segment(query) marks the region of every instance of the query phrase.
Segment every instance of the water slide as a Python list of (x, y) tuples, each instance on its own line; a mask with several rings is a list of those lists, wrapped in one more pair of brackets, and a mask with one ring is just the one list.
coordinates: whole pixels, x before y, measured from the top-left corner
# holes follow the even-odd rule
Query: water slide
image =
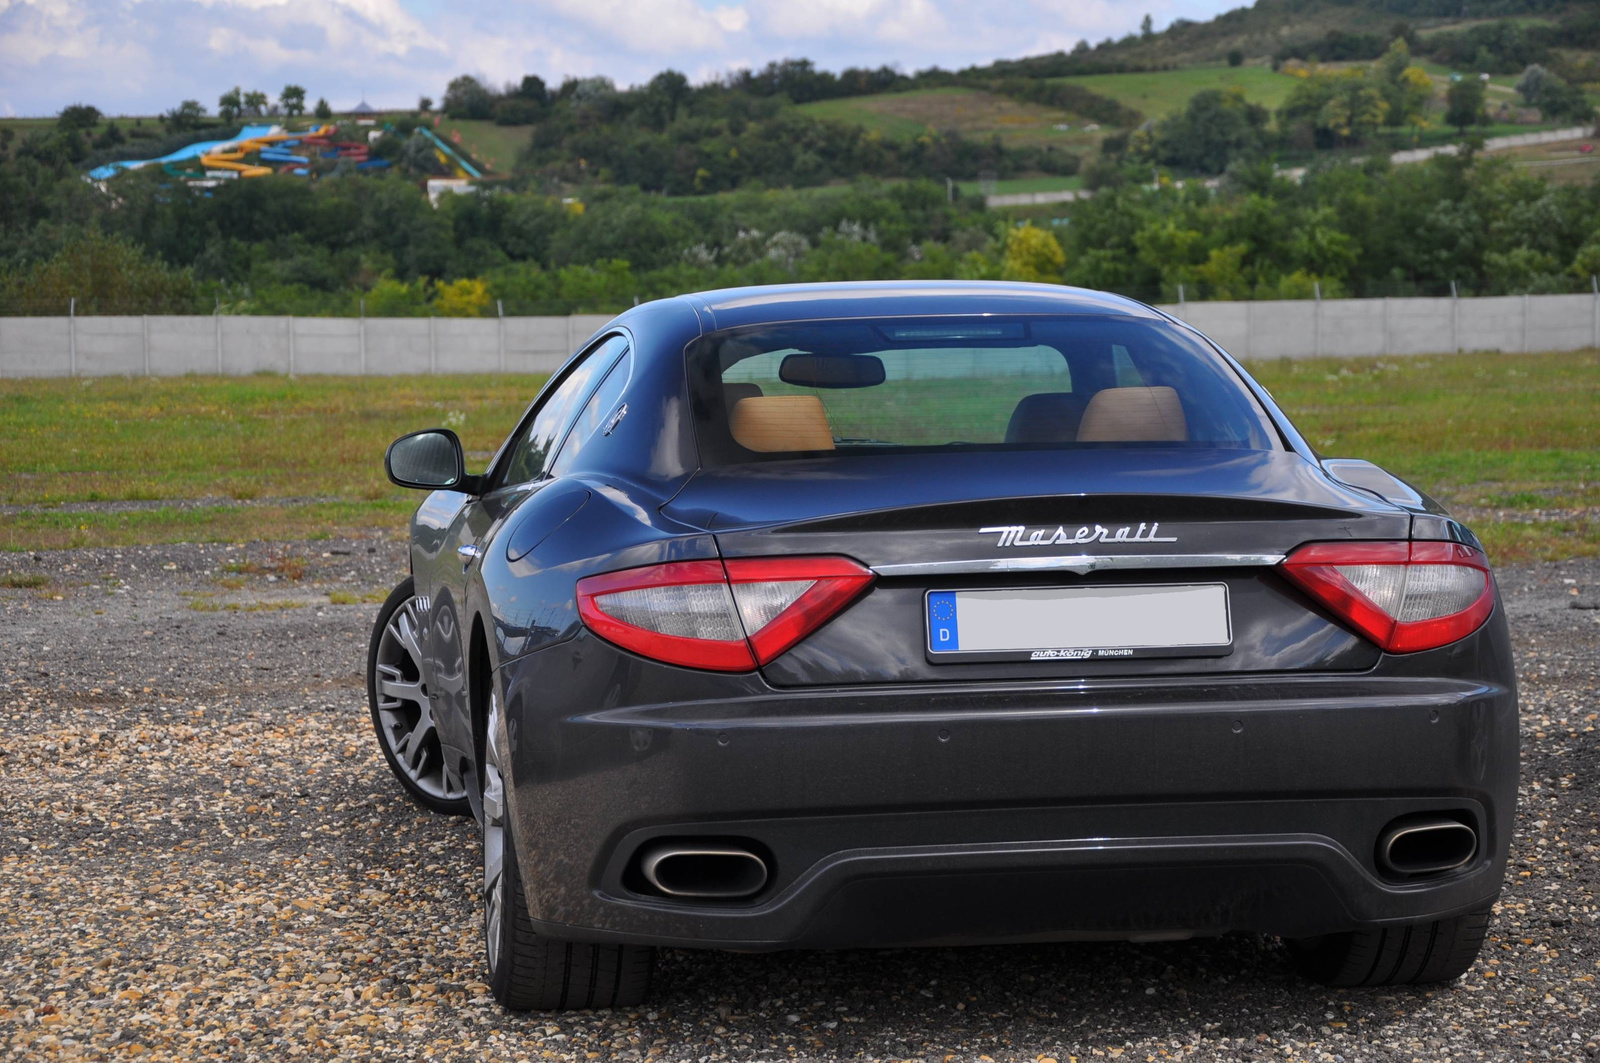
[(93, 180), (105, 180), (124, 170), (133, 170), (149, 165), (171, 164), (197, 159), (207, 168), (236, 170), (243, 176), (255, 176), (272, 172), (270, 168), (242, 164), (237, 160), (250, 151), (258, 151), (262, 145), (290, 139), (312, 136), (327, 136), (333, 132), (333, 127), (324, 125), (308, 133), (296, 134), (286, 133), (278, 125), (252, 125), (243, 127), (235, 138), (195, 143), (159, 158), (113, 162), (91, 170), (88, 175)]
[(441, 161), (455, 170), (455, 176), (482, 179), (482, 173), (430, 130), (425, 127), (418, 126), (417, 132), (422, 134), (432, 141)]
[[(334, 126), (322, 125), (306, 133), (283, 133), (280, 127), (273, 127), (272, 131), (259, 135), (247, 137), (222, 145), (218, 149), (200, 155), (200, 164), (209, 170), (219, 169), (236, 171), (241, 178), (264, 176), (276, 172), (269, 166), (246, 163), (242, 161), (246, 155), (265, 152), (276, 155), (273, 146), (285, 141), (297, 141), (304, 137), (326, 138), (336, 131)], [(305, 163), (306, 159), (296, 157), (295, 161)], [(281, 157), (275, 161), (291, 161)]]

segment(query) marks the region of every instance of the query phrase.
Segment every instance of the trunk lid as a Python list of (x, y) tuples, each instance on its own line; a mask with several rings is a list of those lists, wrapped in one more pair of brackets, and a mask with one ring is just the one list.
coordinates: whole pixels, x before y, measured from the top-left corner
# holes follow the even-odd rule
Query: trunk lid
[[(724, 557), (842, 554), (873, 568), (879, 578), (867, 595), (763, 670), (770, 683), (787, 686), (890, 682), (988, 681), (1138, 674), (1149, 675), (1364, 669), (1377, 661), (1378, 649), (1326, 615), (1273, 570), (1277, 560), (1302, 543), (1319, 540), (1408, 538), (1410, 514), (1370, 494), (1338, 483), (1296, 453), (1262, 451), (1128, 448), (1090, 452), (1028, 451), (859, 455), (850, 458), (756, 463), (701, 470), (666, 508), (668, 516), (713, 531)], [(1123, 659), (957, 661), (929, 653), (927, 599), (929, 592), (1078, 587), (1185, 586), (1225, 584), (1232, 638), (1225, 652)]]

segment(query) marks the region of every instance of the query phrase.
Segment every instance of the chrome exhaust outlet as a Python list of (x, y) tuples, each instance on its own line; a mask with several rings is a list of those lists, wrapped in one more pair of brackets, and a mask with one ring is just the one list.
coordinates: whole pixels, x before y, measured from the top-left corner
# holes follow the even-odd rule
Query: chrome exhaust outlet
[(1475, 830), (1463, 822), (1445, 817), (1407, 817), (1390, 825), (1379, 838), (1377, 854), (1379, 865), (1392, 874), (1408, 876), (1442, 873), (1460, 868), (1470, 863), (1477, 853), (1478, 841)]
[(669, 897), (735, 899), (754, 895), (766, 885), (769, 875), (766, 862), (752, 851), (740, 847), (711, 844), (685, 845), (666, 843), (647, 847), (640, 855), (640, 869), (647, 883)]

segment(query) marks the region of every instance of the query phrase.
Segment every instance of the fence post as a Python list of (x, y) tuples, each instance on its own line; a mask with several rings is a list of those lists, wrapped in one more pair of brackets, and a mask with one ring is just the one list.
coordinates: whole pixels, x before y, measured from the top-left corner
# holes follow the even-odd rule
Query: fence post
[(1593, 292), (1592, 323), (1592, 342), (1591, 346), (1600, 348), (1600, 278), (1592, 274), (1591, 281)]
[(1390, 354), (1390, 334), (1391, 330), (1390, 317), (1390, 297), (1383, 296), (1383, 318), (1382, 353), (1386, 356)]
[(1248, 361), (1252, 356), (1253, 344), (1254, 302), (1245, 302), (1246, 313), (1245, 328), (1244, 358)]
[(150, 345), (148, 315), (141, 315), (143, 367), (144, 375), (148, 377), (150, 373)]
[(295, 374), (295, 360), (296, 356), (294, 322), (294, 315), (288, 315), (287, 320), (288, 333), (287, 337), (288, 351), (288, 376), (292, 379)]
[(214, 331), (216, 366), (216, 372), (220, 377), (223, 373), (223, 355), (222, 332), (220, 309), (220, 302), (214, 308)]
[(361, 375), (365, 376), (367, 372), (367, 360), (364, 311), (364, 297), (359, 300), (358, 338), (359, 360), (359, 367)]
[(1319, 358), (1322, 354), (1322, 294), (1320, 288), (1320, 281), (1314, 281), (1314, 295), (1315, 299), (1314, 312), (1314, 354)]
[[(566, 355), (571, 355), (574, 344), (573, 324), (572, 315), (569, 309), (569, 313), (566, 318)], [(565, 354), (561, 360), (565, 360)]]
[(1525, 291), (1522, 306), (1522, 353), (1529, 353), (1529, 330), (1530, 294)]
[(70, 297), (69, 302), (69, 376), (77, 376), (76, 360), (77, 346), (75, 304), (75, 297)]
[(498, 324), (498, 341), (499, 371), (503, 373), (506, 369), (505, 321), (503, 311), (503, 301), (498, 299), (496, 301)]
[(437, 374), (436, 349), (436, 318), (430, 314), (428, 319), (429, 323), (429, 370), (430, 374)]
[(1459, 330), (1459, 302), (1457, 282), (1453, 279), (1450, 283), (1451, 291), (1451, 327), (1452, 353), (1460, 353)]
[(1181, 281), (1178, 285), (1178, 298), (1179, 310), (1178, 315), (1181, 319), (1186, 320), (1186, 297), (1185, 286)]

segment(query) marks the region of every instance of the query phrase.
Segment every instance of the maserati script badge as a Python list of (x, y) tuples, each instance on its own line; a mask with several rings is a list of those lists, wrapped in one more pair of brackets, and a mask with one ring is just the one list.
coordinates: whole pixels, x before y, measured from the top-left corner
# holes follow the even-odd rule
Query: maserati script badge
[(1097, 542), (1177, 542), (1176, 537), (1161, 537), (1157, 535), (1158, 523), (1146, 524), (1142, 521), (1135, 530), (1132, 526), (1123, 526), (1114, 530), (1098, 525), (1080, 527), (1070, 536), (1063, 525), (1053, 530), (1042, 528), (1031, 530), (1021, 525), (985, 527), (979, 529), (979, 534), (999, 534), (998, 547), (1037, 547), (1086, 544)]

